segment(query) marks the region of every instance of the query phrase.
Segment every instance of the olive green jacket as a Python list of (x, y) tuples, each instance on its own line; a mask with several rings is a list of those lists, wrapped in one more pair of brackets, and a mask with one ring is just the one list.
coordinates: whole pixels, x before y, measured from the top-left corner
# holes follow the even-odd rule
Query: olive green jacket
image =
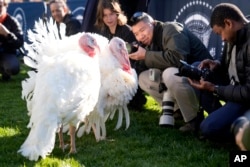
[(159, 21), (155, 21), (153, 33), (153, 37), (151, 45), (147, 47), (144, 63), (149, 68), (155, 68), (163, 70), (169, 67), (179, 67), (180, 63), (180, 60), (184, 60), (190, 64), (194, 62), (199, 61), (206, 59), (213, 59), (204, 45), (198, 37), (197, 37), (186, 28), (183, 27), (180, 23), (174, 22), (166, 22), (164, 23)]

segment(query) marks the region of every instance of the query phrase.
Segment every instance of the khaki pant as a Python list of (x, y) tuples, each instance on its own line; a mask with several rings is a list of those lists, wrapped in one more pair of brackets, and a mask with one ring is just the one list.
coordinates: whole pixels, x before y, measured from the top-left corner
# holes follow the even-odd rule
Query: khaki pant
[(175, 74), (178, 73), (178, 68), (171, 67), (166, 69), (165, 69), (161, 76), (161, 71), (157, 69), (153, 69), (155, 74), (154, 81), (150, 77), (150, 70), (147, 70), (140, 73), (139, 78), (139, 84), (141, 88), (142, 89), (150, 95), (160, 104), (161, 104), (163, 97), (163, 93), (159, 93), (159, 83), (162, 82), (166, 85), (168, 93), (168, 97), (176, 102), (176, 107), (177, 105), (180, 109), (185, 122), (189, 122), (190, 121), (196, 117), (199, 110), (199, 102), (195, 92), (193, 88), (189, 83), (187, 79), (188, 78), (176, 76)]

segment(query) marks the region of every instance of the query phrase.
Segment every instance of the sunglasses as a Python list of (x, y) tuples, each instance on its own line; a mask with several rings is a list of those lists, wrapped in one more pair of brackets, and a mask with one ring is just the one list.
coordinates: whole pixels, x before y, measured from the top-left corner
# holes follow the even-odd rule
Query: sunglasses
[(143, 16), (145, 16), (145, 13), (143, 12), (138, 12), (134, 13), (130, 20), (130, 21), (132, 24), (133, 25), (137, 23), (142, 20)]

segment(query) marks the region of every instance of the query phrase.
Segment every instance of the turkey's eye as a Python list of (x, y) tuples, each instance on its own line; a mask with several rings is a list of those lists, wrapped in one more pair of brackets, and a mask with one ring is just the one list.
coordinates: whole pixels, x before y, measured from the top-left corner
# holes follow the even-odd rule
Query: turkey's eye
[(88, 38), (88, 45), (92, 46), (93, 45), (95, 44), (95, 40), (92, 38)]
[(118, 47), (119, 45), (119, 48), (122, 48), (122, 43), (119, 43)]

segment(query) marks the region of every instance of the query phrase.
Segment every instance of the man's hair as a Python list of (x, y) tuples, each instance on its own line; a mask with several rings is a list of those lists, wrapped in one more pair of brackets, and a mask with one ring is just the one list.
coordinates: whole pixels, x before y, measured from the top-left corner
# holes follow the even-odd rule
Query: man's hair
[(142, 21), (148, 23), (152, 23), (154, 21), (152, 17), (148, 14), (144, 12), (136, 12), (136, 14), (135, 12), (131, 18), (130, 17), (131, 26), (133, 26), (137, 24), (138, 22)]
[(236, 5), (229, 3), (221, 3), (217, 5), (216, 5), (213, 10), (211, 15), (210, 22), (210, 26), (213, 27), (215, 25), (223, 27), (225, 26), (225, 22), (223, 21), (226, 19), (230, 19), (239, 22), (243, 21), (245, 17), (242, 12)]

